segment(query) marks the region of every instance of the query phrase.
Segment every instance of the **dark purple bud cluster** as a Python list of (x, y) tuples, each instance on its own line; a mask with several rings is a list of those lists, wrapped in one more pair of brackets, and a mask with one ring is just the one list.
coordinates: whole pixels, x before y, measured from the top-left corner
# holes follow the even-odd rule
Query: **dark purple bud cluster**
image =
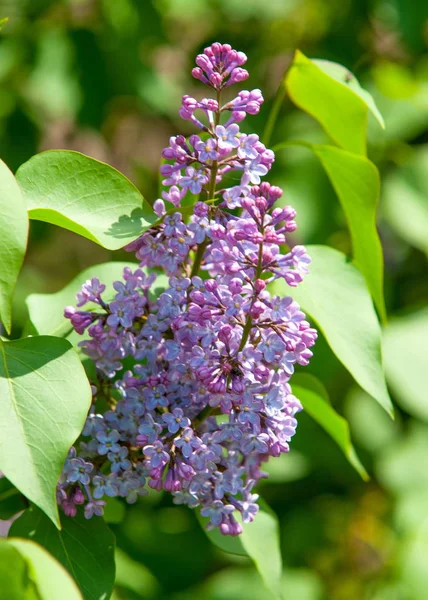
[[(200, 508), (202, 515), (209, 518), (209, 527), (218, 527), (223, 534), (238, 535), (242, 529), (241, 522), (253, 521), (258, 509), (254, 485), (264, 474), (260, 467), (269, 459), (287, 451), (297, 425), (296, 414), (302, 407), (288, 384), (296, 364), (307, 366), (317, 335), (292, 297), (271, 296), (267, 284), (282, 277), (291, 288), (301, 283), (311, 261), (301, 245), (284, 252), (288, 233), (296, 230), (295, 211), (290, 207), (274, 207), (283, 190), (260, 180), (270, 170), (275, 155), (262, 144), (257, 135), (240, 133), (238, 123), (248, 114), (257, 114), (263, 99), (259, 90), (241, 92), (235, 100), (221, 106), (221, 89), (246, 78), (245, 55), (225, 45), (214, 44), (198, 57), (193, 75), (217, 91), (217, 99), (198, 102), (185, 95), (180, 114), (204, 131), (203, 136), (173, 137), (162, 155), (168, 162), (160, 167), (166, 189), (153, 206), (160, 220), (126, 249), (135, 252), (141, 266), (135, 270), (125, 269), (122, 281), (115, 282), (115, 298), (105, 298), (105, 286), (96, 278), (86, 282), (77, 298), (79, 310), (69, 307), (64, 311), (78, 333), (88, 335), (79, 345), (94, 362), (99, 375), (92, 406), (78, 449), (71, 449), (58, 486), (58, 501), (67, 515), (74, 515), (78, 504), (84, 504), (86, 517), (101, 514), (106, 497), (120, 496), (132, 503), (149, 488), (171, 492), (176, 503)], [(166, 289), (155, 297), (156, 273), (166, 273)], [(230, 187), (222, 183), (231, 172), (238, 183)], [(232, 112), (228, 121), (222, 124), (223, 111)], [(204, 123), (193, 115), (202, 110)], [(90, 302), (89, 311), (81, 309)]]

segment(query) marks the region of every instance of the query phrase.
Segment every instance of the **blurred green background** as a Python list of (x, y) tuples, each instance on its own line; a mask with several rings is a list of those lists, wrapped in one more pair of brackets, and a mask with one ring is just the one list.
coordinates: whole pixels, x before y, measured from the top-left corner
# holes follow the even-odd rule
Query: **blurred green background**
[[(277, 86), (297, 47), (310, 57), (336, 61), (348, 67), (372, 93), (386, 121), (386, 131), (369, 121), (369, 156), (381, 170), (382, 182), (379, 227), (385, 250), (387, 304), (391, 320), (385, 334), (385, 359), (388, 383), (398, 408), (395, 423), (356, 386), (321, 337), (309, 370), (323, 380), (338, 411), (349, 419), (355, 444), (372, 477), (368, 484), (360, 480), (330, 438), (303, 413), (290, 454), (270, 465), (271, 476), (261, 491), (280, 518), (284, 567), (284, 598), (302, 600), (426, 600), (428, 596), (428, 61), (428, 4), (421, 0), (0, 0), (0, 17), (10, 17), (0, 37), (0, 157), (14, 170), (36, 152), (50, 148), (74, 149), (110, 163), (130, 177), (148, 198), (157, 198), (159, 156), (170, 135), (190, 132), (188, 125), (176, 116), (182, 94), (205, 96), (204, 87), (189, 76), (195, 54), (214, 41), (227, 42), (248, 54), (249, 88), (262, 88), (266, 101), (259, 116), (247, 119), (245, 129), (262, 133)], [(119, 502), (110, 506), (107, 514), (118, 540), (118, 574), (114, 600), (271, 600), (249, 560), (224, 554), (211, 545), (190, 510), (172, 505), (169, 497), (155, 493), (125, 511)], [(286, 200), (297, 209), (299, 229), (294, 238), (300, 243), (325, 243), (349, 254), (350, 240), (343, 213), (320, 164), (306, 150), (293, 148), (279, 153), (270, 180), (284, 188)], [(130, 260), (129, 254), (108, 252), (73, 234), (33, 220), (28, 255), (19, 283), (15, 304), (15, 334), (19, 336), (26, 319), (25, 298), (28, 293), (56, 291), (87, 266), (115, 258)], [(271, 144), (294, 138), (324, 142), (324, 135), (317, 123), (284, 101)]]

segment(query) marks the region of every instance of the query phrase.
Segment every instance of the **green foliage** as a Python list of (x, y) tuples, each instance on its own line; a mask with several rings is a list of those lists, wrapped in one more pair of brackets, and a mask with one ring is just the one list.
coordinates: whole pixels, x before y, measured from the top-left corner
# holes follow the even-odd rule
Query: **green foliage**
[[(168, 498), (152, 493), (131, 507), (112, 498), (105, 513), (118, 538), (116, 587), (111, 600), (270, 600), (282, 596), (299, 600), (426, 599), (427, 529), (424, 522), (428, 500), (426, 358), (428, 350), (426, 313), (428, 236), (426, 134), (428, 112), (427, 61), (423, 54), (426, 2), (398, 0), (363, 6), (360, 1), (272, 0), (261, 12), (258, 0), (186, 0), (69, 2), (66, 11), (61, 0), (8, 1), (0, 41), (0, 155), (13, 171), (24, 163), (17, 176), (24, 195), (7, 167), (0, 162), (0, 334), (28, 332), (66, 337), (71, 327), (62, 314), (84, 280), (97, 275), (108, 288), (126, 263), (102, 261), (127, 260), (45, 223), (60, 225), (114, 251), (133, 239), (154, 220), (133, 184), (109, 165), (70, 151), (44, 153), (31, 158), (41, 148), (74, 148), (118, 166), (150, 200), (158, 197), (158, 155), (169, 136), (190, 131), (175, 115), (181, 95), (202, 89), (183, 74), (194, 54), (217, 37), (249, 53), (253, 85), (263, 87), (266, 102), (253, 124), (276, 142), (300, 138), (316, 158), (300, 160), (300, 150), (277, 154), (269, 180), (284, 186), (284, 202), (297, 208), (298, 229), (291, 242), (309, 244), (312, 270), (301, 287), (280, 291), (296, 298), (322, 331), (309, 369), (323, 382), (296, 373), (292, 381), (293, 391), (305, 405), (291, 453), (269, 461), (263, 493), (278, 516), (285, 566), (280, 579), (276, 518), (260, 513), (272, 535), (260, 530), (246, 543), (210, 532), (206, 537), (185, 508), (167, 506)], [(0, 368), (0, 471), (4, 455), (11, 463), (7, 476), (0, 478), (0, 519), (8, 519), (29, 504), (20, 492), (45, 498), (54, 519), (53, 487), (67, 448), (81, 429), (90, 394), (70, 346), (57, 340), (64, 353), (49, 351), (45, 337), (0, 343), (7, 355)], [(87, 597), (108, 600), (114, 582), (113, 537), (102, 520), (63, 519), (61, 532), (34, 506), (15, 523), (11, 533), (39, 541), (53, 556), (37, 561), (38, 545), (33, 557), (6, 542), (0, 542), (0, 597), (9, 600), (37, 600)], [(380, 228), (385, 254), (385, 293), (390, 322), (383, 332), (384, 373), (399, 409), (395, 422), (386, 415), (392, 411), (382, 369), (379, 326), (364, 281), (384, 322), (383, 259), (376, 228), (379, 170), (381, 178)], [(356, 451), (376, 477), (375, 485), (358, 482), (320, 427), (334, 439), (351, 464), (364, 475)], [(271, 118), (268, 109), (287, 59), (297, 46), (312, 56), (327, 56), (332, 61), (308, 59), (300, 51), (282, 82)], [(67, 597), (70, 582), (55, 559), (75, 574), (83, 592)], [(22, 306), (29, 291), (56, 291), (70, 281), (60, 292), (32, 294), (26, 300), (33, 328), (26, 328)], [(27, 201), (32, 221), (28, 257), (20, 274), (27, 238)], [(268, 591), (247, 556), (255, 558), (274, 591)], [(9, 427), (12, 393), (21, 411)], [(28, 433), (28, 452), (16, 451)], [(193, 210), (188, 205), (179, 210), (186, 219)], [(338, 208), (330, 183), (336, 192), (346, 218)], [(213, 550), (209, 538), (229, 554)], [(355, 387), (345, 368), (365, 390)]]
[(44, 511), (56, 526), (60, 526), (56, 501), (56, 484), (69, 449), (82, 430), (91, 399), (91, 390), (82, 366), (69, 342), (55, 337), (39, 336), (9, 342), (0, 340), (1, 361), (0, 366), (0, 407), (2, 414), (2, 443), (0, 447), (0, 469), (11, 482), (27, 497)]
[(281, 585), (282, 565), (282, 559), (280, 550), (279, 535), (279, 526), (277, 517), (268, 506), (264, 502), (260, 502), (260, 510), (253, 522), (244, 525), (241, 537), (242, 544), (245, 550), (254, 562), (266, 586), (278, 600), (282, 599)]
[(282, 560), (279, 545), (279, 529), (277, 517), (264, 501), (259, 501), (260, 509), (256, 518), (252, 523), (242, 524), (243, 533), (238, 537), (223, 536), (217, 529), (206, 531), (205, 526), (209, 520), (198, 515), (198, 519), (209, 539), (224, 552), (249, 557), (253, 560), (266, 586), (278, 600), (282, 598), (281, 589)]
[(405, 411), (411, 415), (424, 421), (428, 421), (428, 403), (427, 399), (428, 377), (426, 347), (428, 336), (428, 310), (425, 309), (392, 321), (390, 325), (385, 329), (383, 346), (385, 361), (385, 369), (388, 382), (395, 394), (396, 400)]
[[(362, 387), (392, 415), (392, 404), (387, 390), (383, 372), (381, 352), (381, 334), (378, 321), (362, 275), (353, 265), (349, 263), (344, 255), (334, 249), (323, 246), (307, 246), (308, 252), (312, 259), (311, 273), (302, 284), (293, 290), (293, 296), (302, 307), (316, 322), (334, 353)], [(278, 282), (274, 284), (275, 293), (283, 295), (287, 294), (285, 284)]]
[(114, 560), (115, 538), (101, 517), (88, 520), (80, 513), (75, 518), (61, 517), (61, 530), (59, 531), (40, 510), (35, 507), (30, 507), (12, 526), (11, 535), (30, 539), (39, 543), (62, 564), (72, 576), (80, 588), (84, 600), (99, 600), (110, 597), (115, 577), (115, 565)]
[[(404, 164), (390, 174), (385, 180), (383, 209), (383, 213), (388, 222), (397, 233), (401, 237), (411, 245), (428, 254), (428, 184), (426, 175), (428, 168), (428, 147), (423, 147), (412, 156), (408, 157)], [(405, 211), (406, 218), (402, 218)]]
[(18, 169), (17, 178), (26, 200), (30, 218), (48, 222), (73, 231), (110, 250), (116, 250), (137, 238), (156, 218), (154, 214), (144, 210), (144, 199), (138, 190), (126, 177), (110, 166), (80, 153), (68, 151), (47, 151), (35, 156)]
[(23, 496), (20, 493), (4, 476), (0, 480), (0, 520), (7, 520), (26, 508)]
[(50, 554), (34, 541), (12, 537), (7, 540), (0, 541), (0, 589), (3, 597), (8, 600), (59, 600), (83, 600), (78, 588), (72, 578), (67, 572)]
[(368, 111), (370, 109), (383, 127), (383, 120), (370, 95), (362, 89), (355, 77), (346, 69), (340, 65), (326, 61), (313, 61), (304, 56), (301, 52), (297, 50), (292, 64), (285, 78), (285, 84), (287, 92), (293, 103), (316, 119), (331, 138), (337, 145), (352, 153), (366, 155), (366, 134)]
[(0, 226), (1, 230), (0, 243), (0, 316), (7, 331), (10, 332), (12, 323), (12, 297), (24, 257), (27, 242), (28, 228), (28, 218), (25, 203), (20, 189), (13, 175), (4, 163), (0, 159)]
[(308, 144), (304, 142), (287, 142), (276, 147), (280, 149), (294, 145), (302, 145), (309, 148), (319, 159), (335, 191), (344, 211), (351, 234), (355, 264), (365, 277), (369, 289), (377, 307), (382, 320), (386, 321), (386, 312), (383, 293), (383, 252), (376, 226), (376, 218), (379, 196), (379, 173), (374, 164), (366, 158), (331, 146), (312, 144)]
[(347, 421), (335, 411), (330, 402), (327, 392), (322, 384), (311, 375), (303, 374), (296, 374), (293, 379), (292, 384), (292, 389), (293, 393), (301, 402), (305, 411), (330, 435), (338, 445), (350, 463), (360, 475), (366, 482), (370, 477), (359, 459), (351, 440), (349, 425)]

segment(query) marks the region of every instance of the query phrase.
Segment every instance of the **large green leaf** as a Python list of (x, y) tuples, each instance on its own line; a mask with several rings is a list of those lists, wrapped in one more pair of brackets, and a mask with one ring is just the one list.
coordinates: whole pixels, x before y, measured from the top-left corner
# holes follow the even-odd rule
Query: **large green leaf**
[(357, 268), (347, 260), (346, 256), (334, 249), (324, 246), (307, 246), (308, 252), (312, 259), (311, 270), (302, 284), (291, 290), (283, 280), (276, 282), (271, 290), (280, 295), (292, 295), (305, 311), (314, 319), (326, 338), (332, 350), (362, 388), (381, 404), (389, 414), (393, 415), (393, 409), (386, 385), (382, 363), (380, 327), (363, 277)]
[(82, 430), (91, 400), (90, 386), (80, 361), (68, 341), (54, 337), (40, 336), (8, 342), (0, 340), (0, 408), (2, 416), (0, 423), (0, 469), (5, 475), (22, 493), (43, 510), (56, 525), (60, 526), (56, 498), (56, 484), (69, 449)]
[(22, 193), (16, 180), (6, 165), (0, 159), (0, 226), (1, 230), (0, 243), (0, 317), (6, 329), (10, 333), (12, 321), (11, 308), (13, 294), (20, 269), (22, 265), (26, 249), (28, 230), (28, 217), (25, 203)]
[(199, 510), (196, 513), (199, 522), (205, 533), (212, 543), (223, 551), (230, 554), (234, 554), (242, 556), (249, 556), (243, 546), (241, 540), (241, 536), (234, 537), (222, 535), (217, 528), (209, 530), (206, 529), (206, 525), (209, 523), (209, 519), (200, 515)]
[(361, 86), (354, 74), (342, 65), (325, 59), (312, 59), (312, 62), (316, 64), (322, 71), (355, 93), (366, 105), (369, 110), (378, 122), (381, 127), (385, 130), (385, 121), (376, 104), (371, 94)]
[(81, 235), (111, 250), (116, 250), (137, 238), (157, 217), (147, 205), (143, 206), (144, 200), (137, 188), (123, 175), (111, 166), (77, 152), (53, 150), (41, 153), (33, 157), (19, 168), (16, 176), (26, 198), (30, 219), (45, 221), (63, 227)]
[(356, 265), (365, 277), (369, 289), (382, 319), (386, 321), (386, 313), (383, 292), (383, 252), (376, 226), (376, 215), (379, 197), (380, 180), (378, 170), (372, 162), (365, 158), (330, 146), (316, 145), (311, 145), (311, 149), (320, 160), (328, 176), (344, 210), (350, 231), (352, 240), (354, 260)]
[[(31, 540), (16, 538), (10, 538), (6, 541), (0, 541), (0, 555), (5, 555), (6, 561), (0, 568), (0, 591), (2, 595), (8, 589), (8, 595), (15, 585), (21, 595), (15, 596), (4, 595), (0, 597), (10, 600), (50, 600), (82, 600), (82, 596), (74, 580), (58, 561), (53, 558), (47, 551), (38, 544)], [(10, 548), (16, 551), (17, 555), (12, 556)]]
[(383, 121), (378, 112), (370, 95), (361, 88), (353, 75), (341, 65), (324, 61), (313, 61), (304, 56), (300, 51), (296, 51), (293, 62), (286, 76), (285, 85), (288, 93), (293, 103), (316, 119), (327, 133), (337, 145), (351, 152), (359, 154), (366, 154), (366, 135), (368, 112), (369, 108), (383, 126)]
[(394, 319), (384, 331), (383, 347), (387, 380), (393, 391), (396, 399), (402, 408), (416, 418), (428, 421), (428, 371), (427, 367), (428, 345), (428, 310), (422, 310), (418, 312)]
[(23, 557), (13, 545), (0, 538), (0, 590), (6, 600), (27, 600), (27, 589), (29, 585), (28, 570), (27, 564)]
[(312, 144), (302, 141), (289, 141), (275, 146), (275, 150), (281, 150), (296, 145), (306, 147), (311, 150), (320, 161), (337, 195), (345, 214), (351, 234), (355, 264), (363, 274), (376, 305), (382, 320), (386, 322), (386, 312), (383, 291), (383, 252), (376, 226), (376, 215), (379, 197), (379, 172), (373, 163), (364, 157), (331, 146)]
[[(428, 164), (428, 145), (424, 145), (422, 149), (414, 153), (404, 165), (389, 175), (385, 180), (382, 202), (382, 211), (389, 224), (396, 232), (402, 238), (411, 245), (428, 254), (428, 182), (427, 178)], [(402, 217), (405, 210), (405, 218)]]
[(291, 381), (293, 394), (300, 400), (305, 410), (332, 438), (338, 445), (349, 462), (364, 480), (368, 480), (369, 476), (359, 459), (351, 440), (349, 425), (345, 418), (338, 414), (331, 405), (327, 392), (324, 387), (320, 382), (310, 375), (302, 374), (296, 374)]
[(101, 517), (95, 517), (89, 520), (85, 519), (81, 511), (75, 518), (69, 518), (62, 515), (61, 520), (62, 527), (61, 531), (57, 530), (41, 511), (32, 506), (17, 520), (13, 523), (10, 533), (14, 536), (32, 539), (40, 544), (62, 564), (73, 577), (79, 586), (85, 600), (106, 600), (110, 597), (115, 577), (115, 564), (114, 560), (115, 540), (114, 536)]

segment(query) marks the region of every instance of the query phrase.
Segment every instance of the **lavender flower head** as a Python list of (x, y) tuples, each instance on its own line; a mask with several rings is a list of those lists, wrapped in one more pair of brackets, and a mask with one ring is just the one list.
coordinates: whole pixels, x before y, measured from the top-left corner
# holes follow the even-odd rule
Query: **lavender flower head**
[[(104, 497), (120, 496), (132, 503), (149, 488), (171, 492), (176, 503), (200, 508), (201, 514), (209, 519), (208, 527), (230, 536), (242, 532), (241, 522), (253, 521), (258, 509), (254, 485), (264, 476), (262, 463), (287, 451), (296, 427), (296, 413), (302, 408), (288, 384), (296, 364), (307, 366), (317, 335), (292, 297), (271, 297), (267, 285), (281, 277), (291, 288), (299, 284), (308, 271), (310, 259), (301, 245), (283, 253), (288, 233), (296, 229), (292, 207), (274, 207), (283, 190), (260, 180), (269, 172), (275, 155), (261, 143), (257, 135), (240, 133), (239, 123), (248, 115), (258, 114), (263, 98), (260, 90), (242, 91), (232, 100), (222, 105), (222, 90), (247, 78), (246, 55), (216, 42), (197, 57), (193, 75), (213, 90), (215, 97), (198, 100), (184, 95), (179, 114), (198, 128), (199, 134), (172, 137), (162, 156), (168, 161), (160, 167), (165, 190), (153, 206), (160, 220), (126, 248), (136, 254), (141, 266), (135, 270), (125, 268), (122, 281), (114, 282), (115, 296), (110, 302), (102, 298), (106, 288), (96, 277), (86, 283), (77, 297), (79, 310), (69, 307), (64, 311), (78, 333), (88, 336), (79, 346), (95, 363), (100, 378), (94, 389), (93, 403), (78, 449), (72, 448), (58, 486), (58, 501), (67, 515), (76, 515), (76, 504), (83, 504), (87, 518), (103, 513)], [(156, 272), (167, 274), (167, 288), (154, 296)], [(101, 415), (99, 406), (108, 404), (109, 409)]]

